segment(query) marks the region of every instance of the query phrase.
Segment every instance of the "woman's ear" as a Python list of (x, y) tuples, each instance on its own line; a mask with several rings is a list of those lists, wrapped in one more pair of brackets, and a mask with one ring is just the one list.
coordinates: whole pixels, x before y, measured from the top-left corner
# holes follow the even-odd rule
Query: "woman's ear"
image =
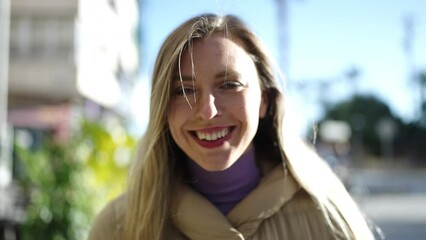
[(265, 91), (262, 93), (260, 106), (259, 111), (259, 118), (261, 119), (265, 117), (266, 115), (269, 103), (269, 98), (266, 92)]

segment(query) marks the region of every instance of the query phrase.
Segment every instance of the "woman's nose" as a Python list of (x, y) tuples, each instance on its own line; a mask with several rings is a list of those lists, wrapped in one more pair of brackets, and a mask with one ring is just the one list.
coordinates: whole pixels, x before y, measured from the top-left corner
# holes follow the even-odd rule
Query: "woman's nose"
[(195, 116), (197, 119), (204, 120), (209, 120), (213, 118), (218, 115), (218, 108), (217, 104), (216, 99), (213, 94), (209, 93), (210, 94), (200, 94), (203, 96), (200, 96), (198, 100), (195, 104), (196, 105), (195, 112)]

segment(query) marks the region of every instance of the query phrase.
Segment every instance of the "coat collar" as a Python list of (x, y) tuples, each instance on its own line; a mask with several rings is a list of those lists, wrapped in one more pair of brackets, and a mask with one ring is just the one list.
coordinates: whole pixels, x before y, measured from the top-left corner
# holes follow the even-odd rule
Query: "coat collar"
[(191, 239), (246, 239), (254, 234), (264, 219), (268, 218), (275, 214), (284, 204), (290, 200), (300, 187), (290, 174), (285, 174), (282, 166), (280, 165), (273, 170), (270, 174), (263, 178), (257, 187), (245, 198), (240, 202), (225, 216), (212, 204), (209, 201), (186, 185), (182, 187), (181, 197), (177, 205), (177, 211), (173, 218), (174, 225), (183, 233)]

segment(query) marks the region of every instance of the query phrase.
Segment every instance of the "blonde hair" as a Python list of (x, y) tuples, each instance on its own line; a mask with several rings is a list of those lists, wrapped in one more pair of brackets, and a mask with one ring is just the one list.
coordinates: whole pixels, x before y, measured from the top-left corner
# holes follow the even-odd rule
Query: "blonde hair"
[(146, 133), (140, 143), (138, 151), (138, 158), (134, 161), (130, 175), (127, 196), (128, 201), (124, 231), (125, 239), (161, 239), (168, 219), (173, 209), (173, 200), (184, 173), (183, 162), (178, 160), (184, 155), (171, 138), (167, 124), (167, 113), (171, 92), (172, 79), (176, 74), (181, 53), (194, 39), (207, 37), (216, 32), (222, 32), (242, 42), (244, 48), (254, 61), (259, 76), (261, 88), (268, 99), (268, 108), (267, 115), (260, 121), (257, 133), (253, 141), (256, 149), (261, 149), (259, 159), (267, 159), (285, 164), (291, 173), (299, 183), (311, 196), (323, 212), (324, 219), (338, 238), (353, 239), (373, 239), (372, 234), (356, 205), (338, 179), (321, 159), (308, 147), (295, 136), (286, 132), (284, 124), (284, 99), (274, 75), (273, 70), (261, 42), (257, 38), (240, 19), (234, 16), (220, 16), (209, 14), (195, 17), (182, 24), (170, 34), (161, 47), (154, 69), (151, 94), (150, 117)]

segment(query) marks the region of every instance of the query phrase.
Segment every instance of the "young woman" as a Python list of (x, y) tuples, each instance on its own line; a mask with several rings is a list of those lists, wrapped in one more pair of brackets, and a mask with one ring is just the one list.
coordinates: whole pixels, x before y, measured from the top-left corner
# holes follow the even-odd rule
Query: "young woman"
[(275, 78), (270, 62), (260, 42), (241, 20), (233, 16), (202, 15), (188, 20), (169, 35), (159, 52), (154, 71), (151, 95), (150, 119), (147, 131), (139, 146), (138, 157), (133, 164), (127, 192), (111, 203), (102, 211), (93, 224), (89, 239), (288, 239), (374, 239), (373, 235), (358, 208), (338, 179), (323, 161), (286, 126), (282, 93)]

